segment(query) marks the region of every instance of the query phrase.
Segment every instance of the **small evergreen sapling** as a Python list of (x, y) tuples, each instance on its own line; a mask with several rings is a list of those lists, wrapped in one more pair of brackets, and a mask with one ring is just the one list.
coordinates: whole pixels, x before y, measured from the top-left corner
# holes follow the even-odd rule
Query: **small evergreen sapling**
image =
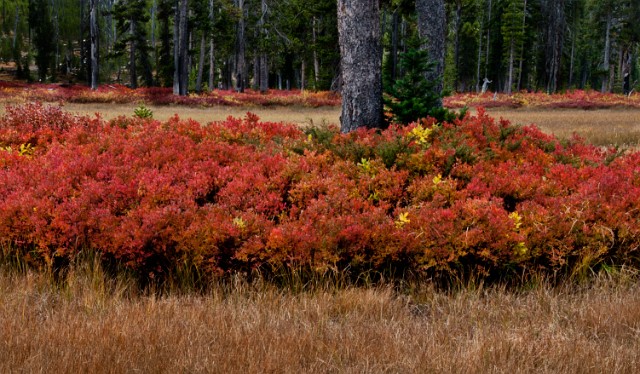
[(426, 79), (426, 73), (435, 68), (435, 63), (430, 60), (426, 50), (412, 49), (400, 55), (400, 70), (405, 73), (387, 90), (385, 97), (385, 104), (391, 111), (393, 123), (407, 124), (428, 116), (433, 117), (440, 121), (450, 121), (458, 117), (456, 113), (442, 108), (442, 97), (436, 90), (436, 82)]

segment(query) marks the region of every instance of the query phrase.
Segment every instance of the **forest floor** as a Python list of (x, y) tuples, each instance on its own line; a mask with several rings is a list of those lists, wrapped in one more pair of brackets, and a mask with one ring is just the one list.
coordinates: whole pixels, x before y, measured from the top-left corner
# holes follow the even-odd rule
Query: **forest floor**
[[(621, 269), (599, 277), (585, 285), (548, 286), (544, 281), (516, 290), (469, 285), (461, 290), (439, 291), (424, 285), (411, 285), (398, 289), (387, 286), (369, 288), (321, 287), (300, 293), (262, 284), (248, 285), (240, 281), (231, 286), (216, 286), (204, 295), (175, 292), (162, 296), (141, 294), (131, 280), (108, 278), (96, 267), (86, 266), (72, 271), (63, 283), (53, 281), (48, 275), (26, 271), (18, 273), (0, 266), (0, 372), (218, 372), (222, 373), (303, 372), (444, 372), (629, 373), (640, 372), (640, 285), (637, 274)], [(568, 138), (574, 131), (596, 145), (640, 145), (640, 110), (561, 110), (493, 109), (488, 113), (521, 124), (537, 123), (544, 131)], [(253, 112), (266, 121), (285, 121), (303, 125), (339, 122), (340, 108), (258, 108), (219, 107), (205, 108), (151, 107), (155, 118), (163, 121), (179, 111), (181, 118), (191, 118), (204, 123)], [(104, 118), (132, 115), (136, 105), (65, 104), (66, 110), (84, 114), (101, 113)]]

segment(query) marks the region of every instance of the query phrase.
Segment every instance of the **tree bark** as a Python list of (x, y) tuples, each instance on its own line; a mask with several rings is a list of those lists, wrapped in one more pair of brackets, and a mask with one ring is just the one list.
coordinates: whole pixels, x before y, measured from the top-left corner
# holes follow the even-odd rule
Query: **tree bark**
[(132, 21), (130, 27), (130, 31), (132, 38), (130, 45), (130, 84), (131, 88), (137, 88), (137, 75), (136, 58), (135, 60), (136, 54), (136, 43), (135, 38), (136, 28), (135, 29), (136, 23)]
[(300, 87), (301, 91), (304, 91), (306, 88), (306, 61), (303, 57), (301, 62), (300, 77)]
[[(208, 87), (209, 93), (214, 89), (215, 79), (215, 48), (214, 50), (215, 45), (213, 35), (210, 35), (209, 46), (209, 68)], [(214, 23), (214, 0), (209, 0), (209, 19), (212, 26)]]
[(316, 25), (317, 27), (317, 20), (315, 16), (312, 19), (312, 36), (313, 50), (313, 54), (312, 59), (313, 57), (314, 75), (314, 89), (317, 90), (319, 89), (320, 71), (320, 66), (318, 57), (317, 36)]
[(521, 40), (520, 49), (519, 65), (518, 72), (517, 91), (521, 90), (522, 77), (523, 73), (524, 53), (525, 48), (526, 32), (526, 27), (527, 5), (528, 1), (524, 0), (523, 20), (522, 24), (522, 28), (523, 36)]
[(175, 0), (174, 32), (173, 34), (174, 48), (174, 66), (173, 89), (173, 95), (180, 95), (180, 34), (181, 27), (180, 26), (180, 0)]
[(185, 97), (188, 93), (189, 69), (189, 63), (188, 44), (189, 40), (188, 19), (188, 0), (181, 0), (180, 19), (180, 59), (180, 71), (180, 95)]
[(398, 66), (398, 60), (399, 26), (399, 20), (400, 16), (397, 8), (392, 15), (392, 24), (391, 47), (391, 81), (394, 82), (396, 81), (398, 74), (397, 68)]
[(240, 17), (237, 24), (236, 37), (236, 90), (239, 92), (244, 92), (246, 79), (245, 43), (245, 9), (244, 4), (245, 0), (237, 0), (236, 5), (240, 13)]
[(509, 59), (509, 66), (507, 83), (505, 91), (507, 95), (511, 95), (512, 91), (513, 82), (514, 68), (514, 63), (515, 45), (515, 41), (512, 37), (510, 42)]
[(97, 4), (98, 0), (91, 0), (90, 7), (90, 29), (91, 51), (91, 89), (95, 91), (98, 87), (99, 67), (98, 61), (99, 57), (98, 42), (99, 38), (98, 35), (97, 12)]
[(476, 93), (479, 93), (481, 89), (480, 76), (483, 45), (482, 43), (484, 36), (484, 15), (481, 20), (478, 44), (477, 64), (476, 67)]
[(604, 54), (603, 69), (605, 73), (603, 77), (601, 92), (604, 93), (609, 90), (609, 78), (610, 62), (611, 40), (612, 16), (612, 12), (609, 8), (607, 15), (607, 20), (605, 34), (605, 43)]
[(381, 73), (382, 57), (380, 15), (380, 6), (378, 0), (338, 0), (337, 13), (338, 17), (339, 44), (341, 53), (342, 93), (341, 131), (347, 133), (360, 127), (379, 128), (383, 127), (382, 86), (382, 77)]
[(260, 68), (260, 86), (259, 88), (261, 93), (266, 93), (269, 89), (269, 79), (268, 62), (268, 58), (267, 54), (263, 52), (260, 56), (259, 60)]
[(492, 10), (492, 0), (488, 0), (488, 9), (487, 32), (487, 38), (485, 58), (485, 75), (484, 79), (488, 79), (489, 73), (488, 68), (489, 70), (490, 55), (491, 49), (490, 51), (491, 39), (491, 32)]
[(198, 65), (197, 77), (196, 82), (196, 92), (202, 92), (202, 85), (204, 70), (205, 59), (206, 53), (206, 36), (204, 30), (201, 36), (200, 51)]
[(258, 90), (263, 93), (268, 90), (268, 70), (266, 50), (267, 49), (266, 42), (267, 30), (266, 32), (265, 23), (267, 12), (266, 0), (262, 0), (260, 8), (260, 16), (258, 20), (255, 35), (258, 42), (255, 50), (254, 51), (254, 75), (253, 86), (254, 90)]
[(565, 0), (544, 0), (542, 9), (545, 15), (547, 25), (546, 36), (546, 46), (545, 50), (547, 89), (548, 93), (554, 93), (558, 87), (558, 80), (560, 69), (562, 54), (562, 49), (564, 41), (564, 33), (566, 24), (565, 13)]
[(188, 0), (176, 0), (176, 11), (174, 23), (174, 73), (173, 92), (177, 95), (186, 96), (188, 92), (188, 82), (189, 64), (188, 47), (189, 35), (187, 14), (188, 10)]
[(460, 44), (460, 31), (461, 27), (462, 7), (462, 0), (457, 0), (456, 3), (455, 29), (454, 54), (455, 69), (454, 90), (458, 91), (459, 87), (459, 66)]
[(430, 81), (435, 82), (434, 86), (436, 93), (441, 94), (443, 89), (443, 78), (445, 58), (446, 24), (446, 17), (444, 0), (415, 0), (415, 6), (418, 18), (418, 29), (420, 37), (424, 39), (425, 45), (422, 47), (427, 50), (429, 54), (429, 58), (435, 63), (435, 67), (432, 72), (428, 72), (426, 78)]

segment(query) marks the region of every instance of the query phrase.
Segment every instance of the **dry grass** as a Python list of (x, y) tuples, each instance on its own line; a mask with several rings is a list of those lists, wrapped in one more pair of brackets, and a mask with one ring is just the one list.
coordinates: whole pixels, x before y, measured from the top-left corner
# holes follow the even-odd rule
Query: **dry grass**
[[(302, 125), (317, 124), (339, 124), (340, 108), (336, 107), (323, 107), (315, 108), (298, 106), (276, 107), (242, 107), (220, 106), (211, 107), (157, 106), (146, 106), (153, 111), (154, 118), (163, 121), (177, 114), (182, 118), (190, 118), (204, 124), (209, 122), (226, 120), (228, 116), (239, 117), (244, 117), (247, 112), (255, 113), (264, 121), (293, 123)], [(120, 115), (129, 116), (133, 115), (134, 109), (139, 106), (135, 104), (88, 104), (66, 103), (63, 108), (70, 112), (85, 115), (93, 115), (98, 112), (104, 119), (112, 119)], [(0, 114), (4, 113), (4, 106), (0, 105)]]
[(77, 271), (66, 282), (54, 288), (52, 280), (43, 274), (0, 275), (0, 372), (111, 373), (142, 372), (298, 373), (333, 372), (373, 373), (386, 372), (433, 372), (474, 373), (484, 372), (577, 373), (640, 373), (640, 286), (633, 278), (599, 281), (588, 287), (556, 288), (537, 286), (532, 291), (510, 292), (498, 289), (472, 289), (450, 294), (437, 292), (425, 286), (408, 294), (399, 294), (388, 287), (370, 288), (323, 289), (300, 293), (291, 293), (265, 285), (249, 286), (241, 282), (231, 287), (216, 287), (207, 295), (140, 296), (126, 281), (107, 281), (99, 271)]
[(599, 146), (606, 146), (617, 145), (622, 147), (631, 146), (635, 147), (640, 144), (640, 110), (628, 109), (594, 110), (557, 110), (523, 109), (490, 109), (488, 113), (496, 118), (504, 118), (509, 120), (513, 123), (522, 125), (535, 124), (547, 133), (552, 133), (561, 138), (569, 138), (575, 133), (585, 138), (587, 142)]

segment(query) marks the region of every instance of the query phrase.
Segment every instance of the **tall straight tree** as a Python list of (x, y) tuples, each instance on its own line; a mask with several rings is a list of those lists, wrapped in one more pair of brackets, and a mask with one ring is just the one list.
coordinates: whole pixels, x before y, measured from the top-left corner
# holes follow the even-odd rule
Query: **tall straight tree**
[(244, 92), (247, 73), (245, 51), (246, 47), (245, 26), (245, 0), (235, 0), (239, 15), (236, 27), (236, 49), (235, 64), (236, 86), (236, 90), (239, 92)]
[(172, 40), (171, 20), (173, 13), (173, 0), (160, 0), (157, 5), (157, 13), (159, 33), (159, 38), (160, 44), (156, 53), (156, 79), (161, 86), (166, 87), (170, 87), (173, 82), (175, 68), (174, 63)]
[(36, 64), (38, 67), (38, 76), (40, 81), (45, 81), (48, 73), (52, 64), (52, 56), (55, 50), (53, 35), (51, 31), (53, 26), (50, 16), (49, 6), (47, 0), (35, 0), (29, 3), (29, 25), (34, 31), (34, 35), (33, 42), (36, 48)]
[[(210, 92), (214, 89), (215, 79), (215, 42), (213, 36), (213, 29), (211, 31), (209, 37), (209, 63), (208, 86), (208, 91)], [(209, 0), (209, 21), (212, 29), (215, 26), (214, 0)]]
[(504, 91), (508, 94), (512, 93), (514, 82), (514, 74), (516, 59), (516, 54), (519, 54), (518, 48), (522, 45), (522, 40), (524, 37), (524, 28), (523, 23), (524, 13), (526, 12), (527, 0), (508, 0), (502, 16), (502, 26), (501, 28), (503, 40), (503, 45), (507, 68), (507, 77)]
[(380, 11), (380, 5), (378, 0), (338, 0), (338, 19), (339, 41), (341, 56), (341, 68), (343, 84), (342, 93), (341, 131), (347, 133), (360, 127), (379, 128), (383, 126), (382, 84), (382, 57)]
[(188, 38), (188, 21), (187, 17), (188, 13), (188, 0), (176, 0), (174, 27), (174, 79), (173, 90), (175, 95), (185, 96), (188, 92)]
[(90, 29), (91, 51), (91, 89), (95, 91), (98, 87), (99, 67), (99, 57), (98, 55), (99, 51), (98, 40), (99, 42), (98, 27), (97, 13), (98, 7), (98, 0), (90, 0)]
[(114, 46), (114, 55), (123, 55), (128, 47), (129, 58), (130, 86), (135, 89), (138, 85), (138, 61), (142, 70), (142, 74), (144, 81), (147, 86), (151, 86), (153, 82), (152, 70), (148, 55), (149, 47), (147, 43), (146, 24), (149, 20), (149, 16), (145, 4), (145, 0), (127, 0), (115, 4), (113, 12), (116, 20), (116, 28), (118, 32), (118, 40)]
[(544, 35), (545, 37), (545, 51), (546, 91), (553, 94), (559, 87), (560, 71), (566, 25), (565, 8), (566, 0), (541, 0), (541, 8), (546, 26)]
[(265, 93), (268, 89), (269, 76), (268, 65), (268, 59), (266, 47), (268, 36), (268, 31), (266, 27), (266, 22), (268, 14), (268, 8), (266, 0), (261, 0), (261, 14), (258, 25), (261, 36), (261, 44), (260, 52), (258, 58), (258, 63), (259, 67), (258, 70), (259, 74), (258, 84), (260, 92)]
[(446, 17), (444, 0), (416, 0), (415, 5), (418, 21), (418, 29), (420, 37), (424, 40), (425, 44), (423, 48), (427, 50), (429, 54), (429, 58), (435, 63), (435, 68), (427, 73), (427, 80), (435, 82), (434, 88), (437, 93), (441, 94), (443, 90), (443, 78), (445, 59), (446, 43)]

